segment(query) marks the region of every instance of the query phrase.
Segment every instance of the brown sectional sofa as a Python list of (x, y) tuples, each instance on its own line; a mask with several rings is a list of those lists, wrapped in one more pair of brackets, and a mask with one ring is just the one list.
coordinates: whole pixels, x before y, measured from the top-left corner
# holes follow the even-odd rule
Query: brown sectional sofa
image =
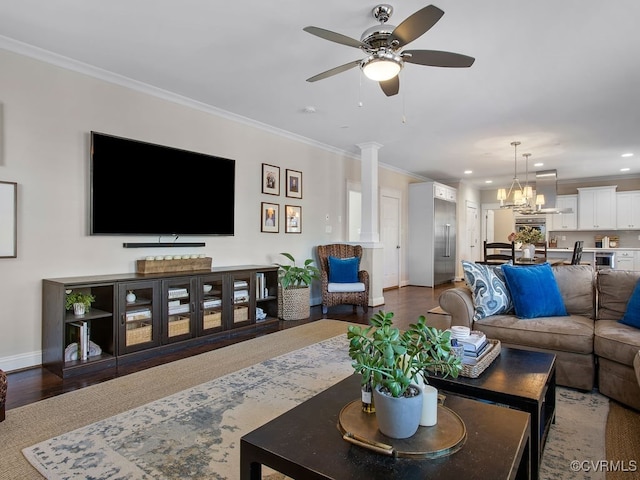
[(500, 340), (504, 345), (549, 352), (556, 355), (557, 384), (584, 390), (591, 390), (597, 385), (601, 393), (636, 409), (640, 410), (640, 390), (634, 369), (634, 359), (640, 348), (640, 330), (617, 322), (625, 312), (627, 303), (640, 276), (640, 272), (634, 272), (604, 269), (596, 272), (588, 265), (569, 266), (557, 266), (552, 269), (569, 316), (520, 319), (513, 315), (500, 314), (473, 321), (474, 308), (471, 290), (465, 286), (445, 290), (439, 298), (441, 308), (451, 314), (451, 325), (463, 325), (483, 332), (490, 338)]

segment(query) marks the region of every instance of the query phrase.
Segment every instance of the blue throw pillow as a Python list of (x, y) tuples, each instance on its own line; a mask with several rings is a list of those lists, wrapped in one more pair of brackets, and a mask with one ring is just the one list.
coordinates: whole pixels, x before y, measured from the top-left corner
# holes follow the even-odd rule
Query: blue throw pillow
[(638, 280), (635, 287), (633, 292), (627, 304), (626, 310), (624, 316), (619, 321), (620, 323), (637, 328), (640, 328), (640, 280)]
[(334, 283), (355, 283), (359, 282), (358, 274), (359, 266), (359, 257), (340, 258), (329, 256), (328, 260), (329, 266), (329, 282)]
[(568, 316), (556, 279), (550, 266), (547, 262), (538, 265), (526, 266), (514, 266), (504, 265), (502, 269), (515, 309), (516, 316), (520, 318), (534, 318), (552, 316)]
[(472, 296), (474, 305), (474, 313), (473, 320), (476, 321), (491, 315), (505, 313), (509, 313), (513, 307), (511, 299), (501, 269), (502, 265), (492, 266), (482, 264), (478, 264), (463, 260), (462, 265), (466, 282), (472, 292)]

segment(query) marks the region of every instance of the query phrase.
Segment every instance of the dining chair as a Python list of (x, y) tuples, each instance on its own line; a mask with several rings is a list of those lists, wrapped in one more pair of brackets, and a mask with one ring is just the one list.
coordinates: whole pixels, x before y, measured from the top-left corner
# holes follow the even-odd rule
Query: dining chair
[[(502, 242), (487, 242), (485, 239), (484, 244), (484, 258), (482, 263), (489, 264), (497, 264), (506, 263), (510, 261), (514, 263), (516, 259), (515, 254), (515, 243), (513, 242), (508, 243)], [(510, 253), (503, 253), (504, 250), (510, 251)], [(496, 250), (500, 250), (497, 253)]]
[(547, 259), (547, 242), (545, 241), (543, 242), (538, 242), (534, 243), (535, 250), (534, 251), (534, 258), (539, 260), (543, 262), (548, 260)]

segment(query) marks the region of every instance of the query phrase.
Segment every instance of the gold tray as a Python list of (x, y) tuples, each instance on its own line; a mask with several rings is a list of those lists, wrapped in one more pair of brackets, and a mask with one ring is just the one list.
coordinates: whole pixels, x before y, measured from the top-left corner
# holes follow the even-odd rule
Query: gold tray
[(382, 454), (397, 457), (428, 459), (446, 456), (454, 453), (461, 449), (467, 438), (466, 428), (463, 421), (455, 412), (444, 406), (438, 404), (438, 423), (434, 426), (428, 427), (420, 426), (414, 436), (404, 439), (395, 439), (385, 436), (379, 431), (375, 414), (362, 412), (361, 400), (355, 400), (346, 405), (339, 414), (338, 429), (343, 434), (343, 439), (349, 442)]

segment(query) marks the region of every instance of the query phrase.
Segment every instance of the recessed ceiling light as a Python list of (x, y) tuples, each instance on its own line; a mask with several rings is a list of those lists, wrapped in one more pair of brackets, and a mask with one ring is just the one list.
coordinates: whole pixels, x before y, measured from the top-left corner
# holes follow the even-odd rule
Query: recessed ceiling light
[(533, 165), (536, 167), (540, 167), (544, 165), (544, 163), (540, 162), (536, 163)]
[(624, 158), (626, 158), (634, 156), (634, 154), (632, 153), (625, 153), (621, 155)]
[(490, 184), (494, 182), (491, 180), (485, 180), (486, 185), (487, 184)]
[(471, 174), (474, 172), (471, 170), (466, 170), (465, 169), (464, 174)]
[(621, 172), (625, 172), (630, 171), (630, 168), (626, 167), (625, 168), (621, 168), (620, 170)]

